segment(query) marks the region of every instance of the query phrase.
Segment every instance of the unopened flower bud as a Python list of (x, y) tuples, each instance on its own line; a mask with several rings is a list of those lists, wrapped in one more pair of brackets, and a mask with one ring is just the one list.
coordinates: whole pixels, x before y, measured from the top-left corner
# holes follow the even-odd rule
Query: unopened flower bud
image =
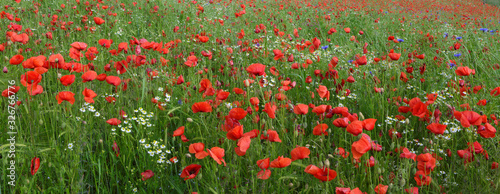
[(193, 122), (193, 119), (191, 118), (187, 118), (188, 123), (189, 122)]

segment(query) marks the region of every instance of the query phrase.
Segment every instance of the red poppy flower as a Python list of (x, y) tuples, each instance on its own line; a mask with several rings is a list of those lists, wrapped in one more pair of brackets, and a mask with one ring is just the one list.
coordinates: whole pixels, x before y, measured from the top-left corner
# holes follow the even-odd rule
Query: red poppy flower
[(229, 111), (229, 117), (232, 118), (237, 119), (235, 120), (240, 120), (244, 118), (247, 114), (247, 113), (244, 109), (240, 108), (234, 108)]
[(346, 33), (350, 33), (351, 29), (349, 28), (344, 28), (344, 30)]
[(355, 136), (357, 136), (363, 132), (363, 122), (361, 121), (356, 120), (356, 121), (351, 122), (347, 127), (346, 129), (347, 131), (348, 132)]
[(266, 139), (270, 141), (271, 142), (280, 142), (280, 143), (282, 142), (280, 138), (279, 137), (278, 133), (274, 130), (269, 130), (271, 129), (267, 130), (267, 136), (263, 135), (262, 133), (261, 138), (262, 139)]
[(351, 152), (353, 153), (353, 158), (358, 160), (362, 157), (364, 153), (368, 152), (371, 148), (371, 138), (367, 135), (363, 133), (361, 139), (353, 143), (352, 146)]
[(500, 87), (495, 87), (497, 88), (492, 89), (490, 93), (491, 96), (496, 96), (500, 95)]
[(433, 123), (429, 125), (427, 127), (425, 127), (433, 133), (437, 135), (438, 134), (443, 134), (446, 129), (447, 125), (444, 125), (436, 123)]
[(434, 169), (436, 165), (436, 159), (429, 153), (424, 153), (426, 154), (421, 154), (417, 156), (417, 166), (418, 170), (423, 172), (427, 175), (431, 173)]
[(82, 81), (83, 83), (91, 81), (97, 78), (97, 73), (94, 71), (90, 70), (88, 71), (83, 74), (82, 75), (81, 77), (83, 81)]
[(240, 139), (243, 135), (243, 128), (240, 124), (239, 126), (237, 126), (230, 130), (226, 135), (227, 138), (231, 140), (236, 140)]
[(209, 37), (205, 36), (199, 36), (199, 38), (200, 42), (205, 43), (209, 41)]
[(94, 17), (94, 21), (97, 25), (101, 25), (101, 24), (105, 23), (105, 20), (99, 17)]
[(110, 47), (113, 42), (113, 40), (111, 39), (100, 39), (98, 42), (98, 44), (106, 48), (110, 48)]
[(202, 166), (197, 164), (193, 164), (189, 165), (183, 169), (181, 174), (180, 176), (182, 179), (183, 177), (185, 181), (189, 179), (194, 179), (196, 177), (200, 170)]
[(286, 167), (290, 165), (292, 161), (290, 158), (286, 158), (282, 156), (279, 156), (278, 158), (274, 160), (270, 163), (270, 167), (275, 168), (282, 168)]
[(34, 157), (33, 159), (32, 157), (30, 171), (33, 176), (38, 170), (40, 165), (40, 159), (38, 157)]
[(330, 181), (336, 178), (337, 174), (337, 172), (326, 167), (320, 168), (314, 165), (310, 165), (306, 167), (305, 172), (312, 175), (316, 178), (324, 182)]
[(18, 86), (13, 86), (9, 87), (2, 92), (2, 96), (4, 97), (8, 97), (17, 93), (20, 89), (20, 87)]
[(249, 136), (243, 136), (243, 137), (239, 139), (237, 145), (238, 147), (235, 148), (237, 155), (241, 156), (245, 155), (247, 150), (249, 149), (251, 141), (251, 137)]
[(23, 62), (24, 58), (24, 56), (19, 54), (18, 55), (14, 55), (9, 61), (10, 64), (13, 65), (17, 65)]
[(84, 100), (88, 103), (94, 103), (94, 99), (92, 98), (97, 97), (97, 94), (93, 91), (89, 89), (85, 88), (83, 92), (82, 93), (84, 97)]
[(199, 91), (198, 89), (199, 93), (201, 93), (205, 91), (210, 88), (212, 88), (212, 84), (211, 84), (210, 80), (206, 79), (202, 79), (199, 84), (200, 86)]
[(204, 151), (204, 146), (206, 146), (202, 143), (194, 143), (189, 146), (189, 152), (196, 155), (194, 156), (198, 159), (202, 159), (209, 155), (208, 152)]
[(357, 55), (356, 54), (356, 58), (355, 63), (358, 65), (366, 65), (367, 63), (367, 57), (364, 55), (360, 57)]
[(266, 74), (265, 71), (266, 66), (262, 64), (258, 63), (253, 63), (255, 64), (252, 64), (246, 68), (246, 71), (251, 74), (257, 76), (261, 76)]
[(224, 155), (225, 150), (222, 148), (218, 147), (214, 147), (209, 150), (208, 149), (209, 154), (219, 165), (223, 163), (224, 163), (224, 166), (226, 166), (226, 163), (223, 158), (225, 154)]
[(35, 71), (29, 71), (21, 75), (21, 80), (20, 80), (22, 85), (29, 88), (32, 85), (36, 87), (37, 84), (40, 83), (41, 79), (42, 79), (42, 75)]
[(418, 186), (429, 185), (430, 185), (430, 184), (432, 180), (432, 178), (431, 177), (426, 175), (423, 171), (417, 171), (417, 172), (414, 177), (415, 180)]
[(147, 170), (141, 173), (142, 177), (141, 180), (144, 181), (145, 181), (153, 177), (154, 175), (154, 174), (151, 170)]
[(483, 126), (482, 125), (478, 126), (477, 133), (481, 135), (481, 137), (486, 138), (492, 138), (496, 136), (496, 130), (491, 124), (487, 123)]
[(458, 120), (460, 120), (462, 126), (466, 128), (471, 126), (472, 125), (478, 126), (481, 125), (482, 121), (481, 115), (478, 114), (478, 113), (471, 111), (465, 111), (461, 112), (455, 111), (454, 113), (454, 117)]
[(317, 91), (319, 96), (321, 97), (319, 98), (326, 98), (328, 101), (330, 98), (330, 91), (327, 90), (329, 89), (325, 86), (321, 85), (319, 85), (318, 89), (315, 90)]
[(349, 124), (349, 119), (346, 117), (342, 117), (344, 118), (338, 118), (333, 121), (333, 125), (337, 127), (344, 128), (346, 128)]
[(202, 112), (212, 112), (212, 108), (208, 102), (196, 102), (198, 103), (194, 103), (191, 108), (192, 108), (193, 113)]
[(391, 59), (395, 61), (399, 60), (399, 59), (401, 55), (400, 53), (389, 53), (388, 55)]
[(64, 101), (68, 101), (70, 104), (74, 104), (75, 100), (74, 96), (75, 94), (69, 91), (62, 91), (57, 94), (56, 98), (58, 102), (58, 104), (60, 104)]
[(74, 75), (65, 75), (60, 78), (60, 82), (65, 86), (68, 86), (72, 84), (75, 80), (76, 76)]
[(277, 106), (273, 104), (272, 106), (270, 102), (269, 102), (265, 104), (265, 107), (263, 111), (266, 112), (269, 117), (269, 118), (274, 119), (276, 118), (275, 113), (275, 112), (277, 108)]
[(326, 130), (328, 129), (328, 125), (326, 124), (319, 124), (313, 128), (313, 135), (315, 135), (319, 136), (325, 134), (323, 135), (328, 135), (328, 132)]
[(184, 134), (185, 126), (182, 126), (178, 128), (173, 132), (173, 135), (174, 137), (183, 135)]
[(270, 178), (271, 172), (269, 169), (264, 169), (260, 171), (257, 174), (257, 178), (262, 180), (266, 180)]
[(227, 99), (230, 93), (226, 91), (220, 90), (217, 92), (216, 99), (218, 100), (222, 100), (220, 101)]
[(390, 186), (386, 185), (384, 185), (380, 184), (376, 186), (374, 190), (375, 192), (375, 193), (379, 194), (383, 194), (387, 193), (388, 187)]
[(274, 49), (273, 52), (275, 56), (274, 55), (274, 60), (279, 60), (284, 57), (284, 55), (281, 50), (277, 49)]
[(121, 84), (121, 79), (119, 77), (115, 76), (107, 76), (105, 80), (106, 80), (107, 83), (112, 85), (117, 86)]
[(378, 120), (376, 119), (371, 118), (363, 120), (363, 128), (366, 130), (370, 131), (374, 129), (376, 121)]
[(75, 42), (70, 45), (70, 46), (75, 49), (81, 51), (87, 49), (87, 44), (83, 42)]
[(303, 104), (299, 104), (295, 106), (294, 109), (294, 113), (298, 115), (300, 114), (304, 115), (308, 113), (308, 109), (309, 107), (307, 105)]
[(465, 66), (460, 66), (462, 67), (458, 67), (455, 71), (455, 73), (459, 76), (469, 76), (470, 74), (475, 75), (475, 69), (470, 69), (469, 67)]
[(116, 126), (120, 124), (122, 122), (116, 118), (113, 118), (106, 121), (106, 122), (111, 125)]
[(309, 158), (310, 150), (306, 147), (295, 147), (291, 152), (291, 160), (293, 161), (302, 159), (307, 158)]

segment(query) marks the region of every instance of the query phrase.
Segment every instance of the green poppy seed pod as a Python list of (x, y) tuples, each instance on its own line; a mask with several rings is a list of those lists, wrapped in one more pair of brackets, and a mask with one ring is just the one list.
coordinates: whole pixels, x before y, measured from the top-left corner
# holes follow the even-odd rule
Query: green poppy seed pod
[(360, 111), (358, 114), (359, 120), (362, 120), (360, 121), (365, 120), (364, 116)]
[(42, 119), (39, 120), (39, 125), (43, 125), (43, 123), (44, 123)]
[(263, 135), (266, 136), (267, 136), (267, 130), (265, 131), (263, 131)]
[(196, 176), (198, 179), (199, 180), (203, 179), (202, 178), (202, 173), (200, 173)]
[(298, 131), (296, 130), (294, 130), (294, 137), (298, 137)]
[(330, 163), (328, 159), (326, 159), (324, 163), (327, 168), (331, 167), (330, 166)]
[(400, 182), (399, 186), (400, 184), (400, 187), (404, 187), (406, 183), (406, 179), (401, 179)]
[(56, 57), (54, 61), (56, 62), (54, 63), (56, 63), (60, 62), (59, 61), (58, 57), (57, 59)]
[(380, 174), (382, 173), (382, 169), (381, 168), (377, 168), (377, 173)]
[(193, 122), (193, 120), (194, 119), (190, 118), (185, 119), (189, 122)]
[(413, 168), (412, 170), (412, 174), (416, 174), (416, 170), (417, 172), (416, 168)]

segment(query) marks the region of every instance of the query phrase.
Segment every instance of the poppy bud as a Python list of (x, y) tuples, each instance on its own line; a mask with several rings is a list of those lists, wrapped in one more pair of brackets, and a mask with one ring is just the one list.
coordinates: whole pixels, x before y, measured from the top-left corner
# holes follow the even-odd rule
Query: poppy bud
[(328, 159), (326, 159), (324, 163), (327, 168), (331, 167), (330, 166), (330, 163)]
[(62, 74), (58, 72), (57, 75), (57, 76), (59, 80), (62, 76)]
[(360, 111), (358, 115), (360, 120), (365, 120), (364, 116)]
[(293, 187), (293, 183), (289, 183), (288, 187), (289, 185), (289, 187)]
[(193, 120), (194, 119), (190, 118), (185, 119), (189, 122), (193, 122)]
[(405, 183), (406, 185), (406, 180), (405, 179), (401, 179), (400, 183), (400, 187), (404, 187)]
[(328, 158), (334, 158), (334, 156), (332, 154), (328, 154)]
[(318, 166), (319, 168), (323, 168), (324, 166), (322, 161), (319, 161)]
[(186, 156), (186, 157), (191, 158), (191, 154), (187, 153)]
[(41, 118), (39, 121), (39, 125), (43, 125), (43, 120)]
[(8, 68), (5, 66), (3, 69), (3, 73), (8, 73)]
[(6, 56), (3, 58), (7, 61), (11, 60)]
[(8, 40), (7, 43), (8, 46), (12, 45), (14, 43), (10, 40)]

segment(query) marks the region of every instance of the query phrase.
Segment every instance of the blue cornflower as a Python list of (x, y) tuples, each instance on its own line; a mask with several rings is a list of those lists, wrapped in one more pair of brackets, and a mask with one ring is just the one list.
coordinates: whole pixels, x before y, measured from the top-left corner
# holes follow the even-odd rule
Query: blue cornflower
[(354, 60), (349, 60), (348, 63), (352, 63), (353, 61)]
[(400, 42), (404, 42), (404, 40), (402, 39), (397, 39), (399, 43)]
[(456, 37), (456, 40), (461, 40), (463, 38), (461, 37)]
[(182, 100), (180, 98), (178, 101), (179, 106), (180, 105), (182, 105)]
[(463, 54), (459, 53), (454, 54), (455, 57), (459, 57)]
[(444, 33), (444, 38), (448, 37), (448, 33)]
[(454, 67), (456, 65), (452, 63), (451, 63), (447, 65), (451, 66), (450, 67), (450, 69)]
[(324, 46), (320, 47), (325, 50), (330, 46), (326, 45)]
[(478, 30), (482, 30), (480, 31), (485, 32), (489, 30), (486, 28), (481, 28)]

